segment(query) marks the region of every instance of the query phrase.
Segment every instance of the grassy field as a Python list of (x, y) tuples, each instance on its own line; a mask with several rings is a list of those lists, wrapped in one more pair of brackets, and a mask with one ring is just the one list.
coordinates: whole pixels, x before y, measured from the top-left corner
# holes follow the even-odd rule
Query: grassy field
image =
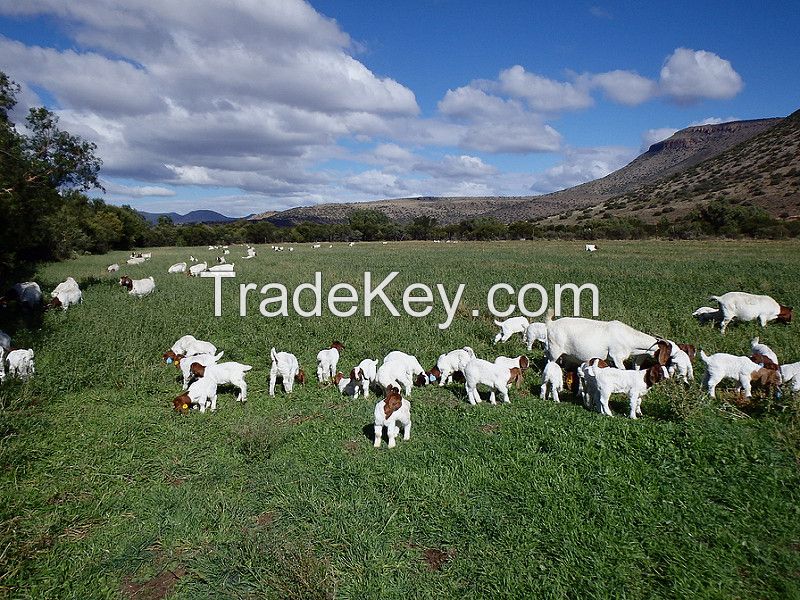
[[(128, 296), (104, 270), (110, 262), (124, 262), (124, 252), (44, 266), (36, 277), (46, 291), (70, 274), (83, 284), (84, 305), (25, 321), (9, 313), (0, 315), (0, 328), (13, 333), (16, 346), (35, 348), (37, 374), (29, 383), (7, 382), (0, 388), (0, 494), (0, 589), (6, 596), (32, 598), (488, 598), (800, 598), (800, 399), (759, 399), (749, 408), (734, 405), (729, 381), (726, 399), (713, 401), (699, 389), (666, 381), (644, 398), (642, 420), (628, 420), (621, 396), (612, 419), (587, 411), (567, 394), (559, 406), (537, 398), (542, 349), (528, 353), (535, 363), (522, 390), (511, 392), (511, 405), (468, 405), (462, 386), (416, 388), (412, 395), (413, 438), (392, 449), (373, 450), (370, 430), (375, 398), (350, 400), (312, 380), (289, 395), (267, 396), (270, 346), (294, 352), (308, 373), (315, 372), (315, 354), (336, 338), (346, 345), (339, 367), (346, 371), (365, 357), (380, 358), (393, 348), (412, 352), (428, 368), (440, 353), (469, 344), (483, 358), (524, 353), (519, 336), (495, 348), (490, 343), (497, 330), (486, 310), (486, 291), (493, 284), (595, 283), (600, 289), (601, 319), (618, 318), (639, 329), (716, 351), (748, 354), (750, 338), (758, 334), (786, 363), (800, 360), (798, 325), (732, 325), (725, 336), (689, 316), (712, 295), (738, 289), (769, 294), (800, 309), (799, 242), (685, 242), (605, 242), (598, 254), (584, 253), (582, 244), (549, 242), (365, 244), (277, 253), (262, 248), (256, 260), (237, 261), (237, 283), (284, 283), (291, 290), (322, 271), (324, 291), (343, 281), (363, 289), (363, 272), (370, 271), (378, 281), (392, 270), (401, 272), (387, 289), (396, 304), (409, 282), (467, 286), (453, 326), (441, 332), (441, 301), (427, 318), (393, 317), (383, 308), (372, 317), (336, 318), (324, 306), (321, 318), (261, 317), (255, 292), (246, 317), (239, 317), (237, 285), (223, 281), (223, 317), (212, 317), (212, 281), (166, 274), (167, 266), (192, 254), (207, 259), (216, 255), (204, 249), (154, 249), (151, 262), (122, 270), (135, 277), (156, 276), (156, 294), (138, 301)], [(161, 363), (161, 353), (186, 332), (215, 343), (229, 359), (251, 364), (249, 402), (243, 406), (225, 389), (214, 414), (180, 416), (171, 411), (171, 399), (181, 391), (175, 368)]]

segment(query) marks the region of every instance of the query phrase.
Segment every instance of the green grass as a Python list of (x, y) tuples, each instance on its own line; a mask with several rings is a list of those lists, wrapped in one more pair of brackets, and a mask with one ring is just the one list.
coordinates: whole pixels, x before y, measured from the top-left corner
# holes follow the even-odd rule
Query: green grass
[[(711, 295), (739, 289), (770, 294), (785, 303), (800, 305), (800, 243), (680, 242), (605, 242), (598, 253), (585, 253), (580, 243), (364, 244), (278, 254), (263, 249), (256, 260), (237, 262), (237, 283), (284, 282), (290, 290), (322, 271), (325, 291), (334, 283), (349, 282), (361, 290), (366, 269), (380, 279), (393, 269), (401, 272), (389, 288), (395, 301), (409, 282), (467, 284), (462, 306), (451, 328), (440, 332), (441, 302), (428, 318), (392, 317), (384, 309), (372, 318), (297, 318), (262, 318), (253, 294), (248, 317), (239, 317), (236, 285), (224, 281), (224, 316), (212, 317), (212, 281), (165, 274), (168, 265), (190, 255), (213, 257), (205, 249), (155, 249), (152, 262), (122, 270), (134, 276), (155, 275), (158, 291), (141, 302), (127, 296), (104, 269), (124, 252), (45, 266), (36, 277), (47, 291), (70, 274), (83, 283), (85, 304), (26, 323), (6, 313), (0, 328), (14, 330), (15, 344), (36, 349), (37, 376), (27, 383), (7, 382), (0, 388), (0, 493), (0, 590), (10, 597), (341, 598), (489, 598), (800, 598), (800, 410), (796, 399), (762, 400), (750, 414), (669, 381), (645, 396), (643, 420), (627, 420), (623, 398), (611, 406), (618, 415), (609, 419), (585, 410), (567, 395), (560, 406), (538, 399), (538, 370), (528, 372), (525, 389), (511, 392), (511, 405), (470, 407), (460, 386), (416, 389), (412, 395), (413, 438), (392, 450), (371, 448), (373, 398), (349, 400), (315, 383), (268, 398), (269, 347), (291, 350), (311, 374), (316, 353), (336, 338), (347, 346), (340, 363), (345, 371), (365, 357), (380, 358), (393, 348), (413, 352), (427, 368), (441, 352), (468, 344), (486, 359), (525, 351), (518, 337), (494, 348), (490, 343), (497, 330), (486, 310), (485, 292), (495, 283), (594, 283), (601, 289), (601, 318), (618, 318), (638, 328), (715, 351), (747, 353), (751, 336), (760, 335), (785, 363), (800, 360), (797, 326), (732, 325), (726, 335), (696, 324), (689, 314)], [(160, 355), (180, 336), (190, 332), (225, 349), (225, 358), (252, 364), (248, 404), (237, 404), (228, 390), (221, 394), (216, 414), (177, 416), (169, 404), (180, 388), (175, 369), (160, 362)]]

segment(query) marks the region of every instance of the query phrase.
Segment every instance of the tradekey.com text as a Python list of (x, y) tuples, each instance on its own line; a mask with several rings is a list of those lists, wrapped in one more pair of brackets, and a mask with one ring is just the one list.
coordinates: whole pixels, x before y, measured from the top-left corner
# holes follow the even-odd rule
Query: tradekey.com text
[[(430, 315), (438, 301), (444, 309), (445, 319), (436, 325), (443, 330), (451, 325), (466, 288), (463, 283), (449, 290), (439, 283), (432, 286), (421, 283), (412, 283), (403, 289), (401, 301), (394, 303), (386, 294), (399, 271), (393, 271), (378, 282), (371, 272), (364, 272), (362, 293), (353, 285), (346, 283), (333, 284), (324, 294), (322, 273), (316, 271), (313, 282), (301, 283), (291, 292), (291, 307), (299, 317), (318, 317), (323, 315), (323, 298), (331, 315), (339, 317), (350, 317), (360, 312), (365, 316), (372, 316), (374, 307), (383, 305), (394, 318), (401, 316), (399, 305), (410, 317), (421, 318)], [(533, 318), (543, 315), (549, 307), (550, 296), (545, 288), (537, 283), (526, 283), (517, 290), (507, 283), (498, 283), (489, 287), (486, 298), (486, 308), (491, 315), (500, 318), (508, 317), (517, 311), (527, 317)], [(249, 297), (260, 297), (259, 312), (264, 317), (289, 316), (290, 292), (282, 283), (270, 283), (260, 286), (254, 283), (241, 283), (239, 287), (239, 316), (247, 316)], [(592, 316), (599, 316), (599, 289), (592, 283), (581, 284), (566, 283), (553, 285), (554, 315), (561, 316), (562, 298), (565, 292), (571, 292), (574, 316), (580, 316), (581, 295), (585, 290), (591, 294)], [(222, 316), (222, 280), (236, 277), (236, 272), (220, 272), (204, 271), (199, 276), (214, 279), (214, 316)], [(471, 310), (472, 316), (480, 316), (480, 308)]]

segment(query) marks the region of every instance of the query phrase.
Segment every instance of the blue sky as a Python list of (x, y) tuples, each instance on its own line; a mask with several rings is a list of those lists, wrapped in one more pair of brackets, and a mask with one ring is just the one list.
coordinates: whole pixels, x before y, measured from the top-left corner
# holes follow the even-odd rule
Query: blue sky
[(23, 87), (15, 119), (20, 124), (28, 106), (44, 104), (57, 112), (64, 128), (98, 144), (107, 201), (153, 211), (211, 208), (233, 216), (312, 204), (426, 195), (524, 195), (545, 193), (601, 176), (626, 164), (647, 146), (690, 124), (787, 115), (800, 107), (800, 13), (792, 3), (698, 2), (651, 3), (411, 1), (319, 1), (89, 0), (74, 3), (57, 0), (0, 1), (0, 68)]

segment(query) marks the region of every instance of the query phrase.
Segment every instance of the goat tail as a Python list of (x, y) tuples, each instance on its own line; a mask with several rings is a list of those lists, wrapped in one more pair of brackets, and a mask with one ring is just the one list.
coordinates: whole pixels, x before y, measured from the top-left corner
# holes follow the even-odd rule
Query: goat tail
[(215, 362), (220, 360), (223, 355), (224, 355), (224, 351), (220, 351), (214, 358), (215, 358)]
[(242, 365), (242, 371), (245, 372), (250, 371), (253, 367), (250, 365)]
[(700, 355), (702, 360), (706, 363), (708, 363), (708, 358), (709, 360), (708, 354), (707, 356), (702, 348), (700, 350)]
[(502, 327), (503, 323), (495, 319), (494, 322), (494, 324), (500, 327)]
[(554, 314), (554, 310), (551, 306), (550, 309), (549, 307), (545, 316), (545, 321), (544, 319), (545, 324), (552, 322)]
[(709, 297), (710, 302), (711, 301), (717, 301), (719, 304), (719, 297), (713, 295)]
[(276, 362), (277, 360), (277, 355), (276, 348), (274, 347), (272, 347), (270, 351), (270, 355), (273, 362)]

